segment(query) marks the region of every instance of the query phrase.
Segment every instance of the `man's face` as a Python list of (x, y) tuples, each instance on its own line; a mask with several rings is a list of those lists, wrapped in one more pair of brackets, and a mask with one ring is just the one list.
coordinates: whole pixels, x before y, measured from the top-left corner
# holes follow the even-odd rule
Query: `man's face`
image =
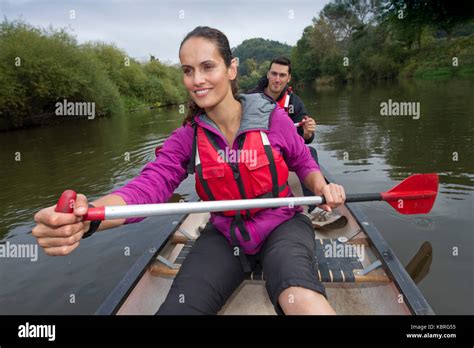
[(291, 75), (289, 73), (289, 67), (284, 65), (276, 64), (278, 63), (273, 63), (270, 68), (270, 69), (267, 73), (267, 77), (269, 81), (268, 87), (271, 92), (277, 94), (281, 93), (281, 92), (286, 86), (291, 79)]

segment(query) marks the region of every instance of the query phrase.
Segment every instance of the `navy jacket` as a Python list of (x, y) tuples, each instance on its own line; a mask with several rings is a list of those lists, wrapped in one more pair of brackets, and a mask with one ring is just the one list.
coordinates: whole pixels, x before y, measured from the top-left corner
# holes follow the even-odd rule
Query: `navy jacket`
[[(294, 107), (288, 110), (288, 114), (294, 123), (301, 122), (307, 113), (303, 102), (294, 92), (290, 94), (290, 98), (289, 105)], [(262, 77), (258, 82), (257, 87), (249, 91), (248, 93), (264, 93), (265, 88), (268, 86), (268, 81), (267, 77)], [(309, 139), (304, 139), (306, 144), (311, 143), (314, 139), (314, 131), (312, 135)], [(304, 132), (303, 127), (298, 127), (297, 131), (299, 135), (303, 137)], [(286, 91), (287, 87), (286, 86), (277, 99), (278, 102), (284, 95)]]

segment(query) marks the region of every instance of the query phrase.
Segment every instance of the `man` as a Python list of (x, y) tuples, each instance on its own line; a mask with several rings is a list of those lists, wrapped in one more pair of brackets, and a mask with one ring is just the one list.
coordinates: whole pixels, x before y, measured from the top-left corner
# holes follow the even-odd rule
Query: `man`
[[(282, 108), (283, 106), (294, 123), (301, 123), (297, 130), (300, 135), (304, 138), (306, 144), (310, 144), (314, 139), (314, 133), (316, 126), (315, 120), (308, 116), (303, 102), (292, 90), (288, 85), (291, 79), (291, 63), (289, 59), (285, 57), (279, 57), (272, 60), (266, 77), (262, 77), (259, 81), (257, 87), (248, 93), (255, 93), (262, 92), (273, 98)], [(317, 157), (316, 150), (313, 148), (312, 154)]]
[[(271, 61), (266, 77), (262, 77), (259, 81), (257, 87), (248, 93), (264, 93), (272, 98), (278, 103), (280, 107), (284, 108), (297, 127), (297, 131), (303, 138), (306, 144), (312, 143), (315, 135), (316, 123), (307, 113), (303, 102), (292, 90), (288, 84), (291, 80), (291, 63), (289, 59), (285, 57), (278, 57)], [(308, 212), (311, 214), (314, 226), (325, 230), (342, 227), (347, 222), (346, 218), (333, 212), (329, 213), (315, 206), (309, 206)], [(316, 148), (308, 146), (312, 156), (317, 163), (319, 163)], [(312, 197), (313, 193), (302, 183), (303, 195)]]

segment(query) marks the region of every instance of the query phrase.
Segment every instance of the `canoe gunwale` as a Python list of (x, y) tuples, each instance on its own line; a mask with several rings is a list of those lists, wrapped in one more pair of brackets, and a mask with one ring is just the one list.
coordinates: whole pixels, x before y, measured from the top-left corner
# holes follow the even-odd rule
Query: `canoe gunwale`
[(370, 223), (367, 225), (360, 225), (372, 243), (373, 249), (386, 270), (388, 269), (387, 273), (403, 296), (403, 300), (408, 306), (413, 315), (435, 315), (433, 310), (405, 269), (392, 249), (374, 225), (370, 221), (362, 210), (353, 203), (348, 203), (346, 206), (360, 224), (362, 221)]

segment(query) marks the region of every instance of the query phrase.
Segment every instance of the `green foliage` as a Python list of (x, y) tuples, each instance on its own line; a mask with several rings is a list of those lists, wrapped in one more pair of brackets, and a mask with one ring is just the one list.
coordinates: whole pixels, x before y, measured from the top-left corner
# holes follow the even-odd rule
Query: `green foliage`
[[(407, 43), (411, 40), (417, 39), (418, 43), (418, 47), (420, 47), (420, 37), (424, 27), (431, 27), (444, 31), (449, 39), (452, 37), (454, 31), (462, 25), (472, 20), (474, 14), (472, 4), (468, 1), (457, 2), (454, 6), (445, 0), (432, 0), (428, 1), (422, 0), (390, 0), (388, 6), (387, 17), (394, 27), (396, 27), (398, 32), (403, 32), (408, 40)], [(404, 16), (400, 20), (400, 12)], [(409, 30), (411, 35), (407, 35)]]
[(0, 86), (0, 111), (2, 115), (4, 126), (17, 127), (31, 125), (36, 115), (54, 112), (55, 103), (62, 100), (96, 102), (96, 114), (113, 114), (121, 111), (122, 107), (117, 89), (107, 78), (96, 58), (80, 50), (74, 39), (62, 30), (40, 30), (21, 22), (6, 22), (0, 23), (0, 75), (2, 79)]
[(182, 74), (180, 69), (175, 66), (169, 67), (162, 64), (155, 60), (153, 60), (142, 66), (148, 77), (146, 84), (144, 98), (155, 105), (158, 103), (162, 105), (172, 104), (177, 102), (186, 100), (186, 92), (182, 83)]
[(355, 30), (355, 28), (361, 25), (361, 24), (357, 16), (350, 6), (350, 2), (346, 1), (337, 1), (326, 4), (322, 11), (320, 16), (322, 20), (326, 23), (331, 26), (331, 30), (335, 37), (339, 40), (347, 40), (352, 34)]
[(387, 34), (387, 28), (382, 25), (377, 27), (368, 27), (353, 37), (349, 45), (348, 54), (351, 63), (352, 77), (355, 80), (364, 80), (389, 79), (397, 77), (399, 65), (405, 58), (405, 50), (402, 44), (389, 38)]
[[(403, 0), (376, 1), (364, 0), (333, 0), (323, 8), (319, 16), (313, 19), (313, 23), (305, 29), (292, 53), (294, 82), (298, 85), (311, 85), (316, 81), (337, 81), (393, 79), (399, 76), (421, 78), (437, 78), (441, 76), (468, 76), (474, 68), (474, 59), (472, 59), (472, 43), (467, 43), (467, 39), (462, 37), (474, 32), (472, 7), (462, 5), (454, 9), (447, 6), (445, 1)], [(450, 66), (453, 56), (461, 57), (462, 64), (457, 68)], [(344, 61), (350, 63), (346, 67)], [(454, 38), (452, 45), (448, 44)]]
[(184, 101), (187, 95), (181, 82), (181, 72), (175, 67), (164, 66), (156, 60), (143, 64), (127, 57), (126, 53), (113, 45), (99, 42), (78, 45), (75, 38), (62, 29), (39, 29), (20, 21), (10, 22), (4, 20), (0, 25), (0, 130), (26, 126), (39, 123), (46, 117), (54, 114), (56, 103), (65, 100), (83, 102), (94, 102), (97, 116), (116, 115), (124, 112), (126, 107), (136, 108), (137, 106), (150, 105), (156, 106)]
[(304, 30), (302, 37), (297, 41), (297, 45), (293, 50), (292, 57), (293, 71), (292, 73), (294, 81), (298, 82), (303, 85), (306, 84), (311, 84), (317, 77), (321, 75), (320, 65), (318, 63), (315, 50), (310, 45), (310, 36), (313, 30), (311, 26), (307, 26)]
[(412, 77), (426, 79), (433, 79), (448, 78), (454, 76), (472, 76), (474, 73), (474, 34), (468, 37), (464, 37), (449, 41), (445, 40), (439, 40), (418, 50), (411, 56), (406, 65), (401, 71), (401, 76), (406, 77)]
[(256, 71), (253, 71), (250, 75), (246, 76), (243, 76), (239, 78), (239, 89), (243, 92), (247, 92), (250, 90), (254, 89), (257, 85), (258, 81), (264, 74), (260, 74)]
[(277, 41), (260, 38), (254, 38), (245, 40), (238, 46), (233, 49), (233, 55), (239, 58), (240, 62), (244, 62), (248, 59), (254, 59), (258, 65), (259, 64), (266, 60), (270, 61), (274, 58), (280, 56), (284, 56), (289, 57), (291, 54), (291, 46), (286, 44), (281, 43)]
[[(452, 6), (441, 0), (332, 0), (303, 32), (295, 47), (275, 41), (258, 38), (246, 40), (232, 50), (234, 55), (239, 58), (239, 84), (242, 91), (253, 90), (261, 76), (266, 75), (270, 61), (275, 57), (286, 56), (292, 59), (292, 86), (311, 86), (317, 81), (328, 83), (365, 80), (390, 79), (400, 77), (431, 79), (474, 75), (474, 25), (472, 6), (463, 4)], [(186, 92), (182, 83), (182, 74), (178, 66), (167, 66), (152, 58), (145, 64), (127, 56), (126, 52), (109, 43), (95, 42), (79, 45), (74, 37), (65, 30), (36, 28), (21, 21), (9, 22), (5, 19), (0, 25), (0, 130), (31, 125), (54, 112), (56, 102), (64, 100), (95, 102), (97, 116), (121, 114), (124, 110), (152, 106), (156, 107), (186, 101)], [(453, 57), (458, 58), (459, 66), (453, 66)]]

